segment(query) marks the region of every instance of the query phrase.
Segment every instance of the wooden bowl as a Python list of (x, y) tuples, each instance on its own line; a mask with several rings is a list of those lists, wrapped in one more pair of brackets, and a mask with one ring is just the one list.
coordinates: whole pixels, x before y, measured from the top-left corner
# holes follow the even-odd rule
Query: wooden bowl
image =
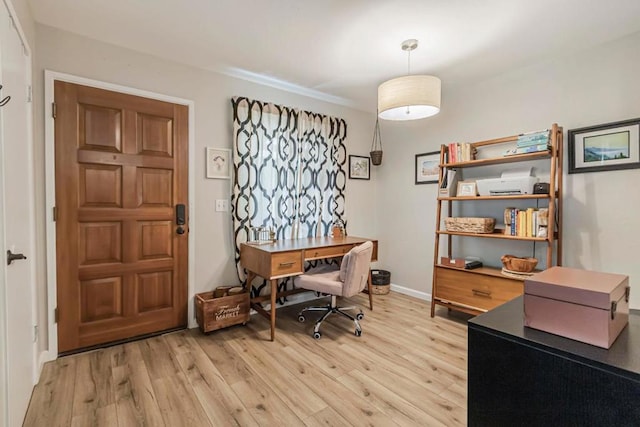
[(511, 271), (528, 273), (534, 270), (538, 262), (537, 258), (530, 257), (526, 257), (522, 258), (507, 254), (502, 256), (501, 258), (504, 268)]

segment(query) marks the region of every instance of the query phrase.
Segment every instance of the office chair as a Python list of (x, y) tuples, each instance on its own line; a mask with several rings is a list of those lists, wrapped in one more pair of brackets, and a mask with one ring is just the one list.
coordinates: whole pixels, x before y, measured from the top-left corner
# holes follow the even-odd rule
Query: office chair
[(331, 302), (325, 306), (306, 307), (299, 312), (298, 319), (301, 323), (305, 321), (304, 311), (320, 311), (324, 313), (316, 323), (314, 328), (313, 337), (317, 339), (321, 338), (320, 325), (329, 315), (335, 313), (340, 314), (352, 320), (355, 325), (355, 336), (361, 336), (362, 330), (359, 322), (364, 316), (361, 310), (355, 317), (345, 312), (347, 310), (352, 310), (356, 307), (337, 307), (337, 296), (350, 297), (360, 293), (367, 284), (373, 248), (373, 243), (368, 241), (351, 249), (343, 258), (339, 268), (332, 265), (324, 265), (316, 267), (293, 279), (296, 287), (311, 290), (331, 296)]

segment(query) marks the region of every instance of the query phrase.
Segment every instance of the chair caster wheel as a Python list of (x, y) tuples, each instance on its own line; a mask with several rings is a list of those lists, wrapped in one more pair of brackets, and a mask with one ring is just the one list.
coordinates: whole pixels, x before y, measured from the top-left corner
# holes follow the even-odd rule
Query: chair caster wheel
[(356, 319), (359, 321), (363, 319), (364, 317), (364, 313), (361, 312), (356, 315)]
[(321, 333), (319, 332), (314, 332), (313, 334), (313, 338), (317, 340), (321, 338)]
[(306, 319), (305, 319), (304, 315), (300, 314), (298, 316), (298, 321), (301, 322), (305, 322)]
[(355, 333), (356, 336), (360, 337), (362, 334), (362, 330), (358, 329), (356, 329), (354, 333)]

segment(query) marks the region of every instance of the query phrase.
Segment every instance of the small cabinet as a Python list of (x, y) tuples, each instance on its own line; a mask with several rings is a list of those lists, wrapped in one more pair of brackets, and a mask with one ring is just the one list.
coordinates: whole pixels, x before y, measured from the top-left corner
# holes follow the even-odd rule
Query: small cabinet
[[(544, 256), (540, 264), (545, 268), (562, 264), (562, 196), (563, 128), (554, 123), (549, 129), (547, 149), (531, 152), (513, 152), (523, 134), (465, 144), (462, 152), (468, 154), (461, 157), (451, 144), (441, 145), (439, 171), (439, 188), (445, 189), (451, 171), (455, 171), (456, 179), (467, 169), (512, 163), (528, 164), (535, 161), (544, 165), (545, 180), (549, 181), (548, 194), (504, 194), (476, 196), (467, 194), (457, 195), (454, 188), (439, 192), (437, 200), (436, 225), (433, 267), (431, 317), (435, 314), (436, 305), (473, 314), (483, 313), (516, 297), (523, 293), (523, 278), (503, 275), (500, 259), (483, 259), (484, 267), (471, 270), (441, 264), (440, 259), (453, 259), (454, 245), (465, 239), (489, 239), (500, 242), (504, 254), (510, 253), (515, 241), (526, 242), (532, 245), (544, 245)], [(511, 235), (505, 227), (496, 229), (490, 233), (477, 233), (446, 229), (445, 224), (446, 219), (455, 217), (452, 213), (456, 204), (464, 203), (466, 212), (473, 211), (473, 204), (480, 201), (492, 204), (496, 201), (507, 201), (538, 207), (542, 206), (548, 215), (546, 235)], [(496, 207), (492, 215), (500, 224), (505, 215), (504, 204), (495, 203)], [(495, 155), (510, 150), (506, 155)]]

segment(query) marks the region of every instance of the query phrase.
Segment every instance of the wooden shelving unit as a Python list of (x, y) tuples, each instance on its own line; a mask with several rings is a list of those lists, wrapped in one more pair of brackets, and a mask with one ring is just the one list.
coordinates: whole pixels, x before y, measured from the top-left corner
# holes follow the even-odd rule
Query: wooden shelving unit
[[(439, 188), (447, 169), (457, 169), (542, 160), (549, 160), (550, 194), (538, 194), (466, 197), (444, 196), (437, 197), (437, 210), (433, 270), (431, 316), (435, 315), (435, 306), (440, 305), (451, 309), (473, 314), (478, 314), (489, 310), (523, 293), (523, 280), (503, 275), (500, 268), (486, 267), (469, 270), (462, 269), (440, 264), (440, 256), (452, 257), (452, 249), (453, 237), (491, 239), (505, 241), (505, 253), (509, 252), (509, 242), (518, 241), (546, 244), (546, 266), (561, 265), (562, 261), (562, 195), (563, 135), (561, 126), (553, 124), (550, 130), (550, 150), (541, 152), (488, 158), (452, 163), (446, 163), (448, 146), (441, 145), (440, 159)], [(453, 203), (469, 203), (482, 200), (487, 201), (508, 200), (538, 202), (546, 202), (548, 210), (548, 224), (547, 237), (527, 237), (506, 235), (500, 230), (487, 234), (446, 231), (442, 223), (443, 215), (443, 205), (447, 207), (447, 215), (451, 215)], [(519, 134), (513, 136), (471, 143), (472, 148), (480, 153), (482, 148), (499, 144), (517, 143)], [(446, 254), (440, 250), (440, 236), (446, 237)], [(494, 216), (501, 217), (504, 213), (499, 209)]]

